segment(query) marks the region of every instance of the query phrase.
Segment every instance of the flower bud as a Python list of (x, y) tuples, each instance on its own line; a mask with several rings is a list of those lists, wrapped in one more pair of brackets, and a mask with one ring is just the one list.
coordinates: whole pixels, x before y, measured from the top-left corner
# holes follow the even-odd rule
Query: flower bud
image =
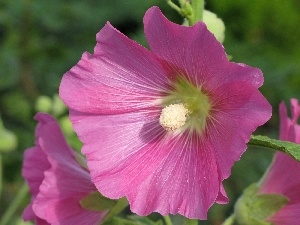
[(204, 10), (203, 15), (203, 21), (207, 26), (208, 30), (213, 33), (216, 38), (219, 42), (223, 43), (225, 36), (225, 26), (223, 22), (220, 18), (217, 17), (217, 15), (207, 10)]
[(268, 222), (267, 219), (278, 211), (283, 207), (289, 202), (288, 198), (282, 195), (278, 194), (259, 194), (259, 187), (256, 183), (251, 185), (245, 190), (243, 194), (238, 200), (235, 206), (234, 213), (235, 219), (237, 224), (242, 225), (254, 225), (252, 224), (261, 225), (272, 225), (272, 223)]
[(2, 121), (0, 118), (0, 152), (6, 152), (11, 151), (16, 149), (17, 145), (17, 139), (16, 135), (12, 132), (4, 128), (3, 123), (2, 125)]

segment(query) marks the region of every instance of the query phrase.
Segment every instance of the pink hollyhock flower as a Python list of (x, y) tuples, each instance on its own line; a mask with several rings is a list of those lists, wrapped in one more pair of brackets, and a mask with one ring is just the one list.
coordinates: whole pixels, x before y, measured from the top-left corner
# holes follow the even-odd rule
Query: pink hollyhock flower
[[(294, 225), (299, 224), (300, 206), (300, 163), (288, 155), (277, 151), (273, 163), (269, 169), (267, 174), (264, 179), (260, 189), (259, 193), (264, 194), (281, 194), (289, 199), (289, 203), (269, 218), (267, 220), (275, 225)], [(297, 121), (300, 115), (300, 105), (296, 99), (291, 99), (291, 105), (292, 119), (288, 118), (286, 106), (283, 102), (280, 105), (280, 139), (293, 142), (300, 144), (300, 125), (297, 124)]]
[(104, 196), (115, 199), (126, 196), (132, 211), (140, 215), (147, 215), (155, 211), (164, 215), (179, 213), (190, 218), (206, 219), (208, 208), (215, 202), (226, 204), (228, 200), (222, 184), (223, 180), (229, 177), (232, 165), (245, 150), (251, 134), (258, 126), (263, 124), (271, 117), (271, 107), (258, 90), (263, 82), (263, 76), (260, 70), (246, 65), (229, 62), (222, 46), (207, 29), (204, 23), (200, 22), (192, 27), (186, 27), (169, 22), (157, 7), (152, 7), (146, 13), (144, 19), (145, 32), (151, 51), (147, 50), (118, 31), (108, 22), (97, 35), (97, 44), (94, 50), (94, 54), (84, 53), (80, 61), (62, 77), (59, 94), (70, 110), (70, 118), (79, 137), (84, 144), (82, 151), (86, 156), (92, 179), (98, 189)]
[(36, 129), (36, 141), (35, 146), (26, 150), (24, 156), (24, 162), (22, 172), (23, 176), (29, 184), (30, 192), (32, 196), (31, 202), (26, 208), (23, 213), (23, 217), (24, 221), (33, 220), (39, 225), (50, 224), (57, 225), (82, 224), (91, 225), (98, 224), (104, 216), (105, 212), (87, 210), (82, 208), (79, 201), (89, 194), (98, 190), (91, 181), (89, 172), (78, 163), (75, 158), (74, 152), (67, 144), (57, 123), (49, 114), (39, 113), (34, 118), (39, 122)]

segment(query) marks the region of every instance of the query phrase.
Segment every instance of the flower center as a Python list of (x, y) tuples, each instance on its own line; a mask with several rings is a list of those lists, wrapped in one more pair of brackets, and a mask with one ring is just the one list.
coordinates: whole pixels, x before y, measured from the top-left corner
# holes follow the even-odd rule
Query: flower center
[(176, 130), (180, 128), (186, 123), (187, 115), (189, 114), (189, 110), (181, 103), (177, 104), (172, 104), (167, 106), (162, 109), (159, 121), (162, 127), (168, 131), (172, 131)]
[(163, 98), (162, 106), (165, 107), (161, 112), (160, 123), (165, 129), (169, 131), (173, 131), (184, 126), (184, 129), (187, 129), (191, 132), (196, 132), (200, 135), (206, 128), (207, 120), (211, 118), (211, 114), (213, 107), (209, 95), (203, 90), (201, 86), (195, 84), (180, 76), (178, 76), (176, 80), (172, 83), (172, 87), (166, 94)]

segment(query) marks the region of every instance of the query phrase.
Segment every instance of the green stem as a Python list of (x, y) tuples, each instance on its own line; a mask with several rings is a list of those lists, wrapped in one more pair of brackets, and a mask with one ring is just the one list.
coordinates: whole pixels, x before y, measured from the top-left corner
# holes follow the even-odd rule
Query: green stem
[(163, 217), (165, 221), (165, 224), (168, 225), (172, 225), (172, 222), (169, 216), (168, 215)]
[(181, 15), (182, 15), (181, 8), (172, 2), (172, 0), (166, 0), (168, 5), (176, 11)]
[(191, 4), (193, 9), (193, 17), (192, 17), (190, 26), (194, 25), (197, 21), (202, 21), (203, 19), (204, 4), (204, 0), (192, 0)]
[(3, 179), (2, 164), (2, 156), (0, 152), (0, 198), (1, 196), (3, 185)]
[(232, 215), (226, 219), (222, 225), (233, 225), (235, 221), (235, 219), (234, 215)]
[(8, 208), (3, 215), (0, 221), (0, 225), (7, 225), (10, 220), (10, 219), (14, 218), (14, 215), (16, 211), (26, 195), (28, 191), (28, 187), (26, 183), (24, 182), (22, 186), (20, 188), (16, 196)]

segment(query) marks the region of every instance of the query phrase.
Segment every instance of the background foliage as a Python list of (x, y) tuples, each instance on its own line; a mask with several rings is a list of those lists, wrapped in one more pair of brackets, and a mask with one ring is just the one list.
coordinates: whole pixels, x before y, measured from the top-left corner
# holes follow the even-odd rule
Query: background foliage
[[(110, 21), (116, 28), (143, 45), (147, 46), (143, 32), (142, 19), (145, 12), (150, 6), (158, 5), (169, 19), (181, 24), (181, 17), (170, 9), (164, 0), (116, 0), (112, 1), (102, 0), (53, 0), (49, 1), (35, 0), (0, 0), (0, 114), (4, 127), (0, 127), (0, 149), (6, 149), (0, 153), (2, 160), (2, 191), (0, 186), (0, 218), (18, 192), (23, 182), (21, 175), (21, 170), (23, 151), (34, 144), (34, 130), (36, 123), (33, 119), (34, 114), (39, 110), (49, 111), (56, 116), (63, 125), (65, 132), (74, 148), (79, 149), (80, 143), (72, 132), (66, 118), (67, 112), (60, 104), (56, 96), (61, 78), (64, 73), (77, 63), (84, 51), (92, 52), (95, 44), (95, 35), (104, 25), (106, 21)], [(278, 133), (278, 105), (281, 100), (288, 102), (291, 97), (300, 98), (300, 0), (239, 0), (206, 0), (206, 8), (214, 12), (225, 21), (226, 29), (226, 36), (224, 44), (227, 53), (233, 57), (232, 61), (245, 63), (263, 70), (265, 78), (265, 85), (260, 89), (273, 106), (273, 116), (271, 120), (256, 132), (276, 138)], [(220, 224), (230, 213), (232, 209), (232, 204), (246, 186), (253, 182), (257, 181), (269, 163), (273, 153), (263, 149), (254, 149), (250, 148), (233, 168), (232, 176), (226, 181), (226, 189), (231, 200), (231, 204), (224, 206), (216, 205), (210, 211), (209, 220), (198, 224)], [(23, 208), (29, 201), (28, 195), (11, 219), (10, 224), (22, 224), (20, 217)], [(9, 144), (7, 148), (3, 137), (7, 138)], [(180, 217), (173, 218), (180, 224)], [(40, 96), (49, 96), (41, 99)]]

